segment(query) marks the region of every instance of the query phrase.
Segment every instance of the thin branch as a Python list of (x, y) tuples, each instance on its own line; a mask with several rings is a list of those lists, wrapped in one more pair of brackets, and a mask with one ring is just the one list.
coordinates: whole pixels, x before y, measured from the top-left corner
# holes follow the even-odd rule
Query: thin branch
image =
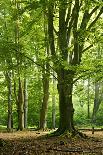
[(82, 75), (78, 77), (74, 80), (73, 79), (73, 84), (83, 77), (83, 75)]
[(67, 26), (70, 19), (70, 16), (72, 3), (71, 2), (68, 8), (68, 11), (66, 19), (66, 26)]
[(57, 30), (56, 32), (56, 30), (53, 26), (53, 29), (56, 35), (58, 36), (59, 34)]
[(33, 1), (32, 3), (28, 3), (28, 5), (21, 10), (19, 10), (19, 14), (22, 15), (26, 10), (30, 10), (29, 11), (36, 9), (35, 10), (39, 8), (40, 7), (41, 7), (40, 3), (38, 2)]
[(74, 21), (74, 17), (75, 5), (72, 10), (71, 18), (69, 22), (69, 26), (67, 30), (67, 38), (69, 44), (70, 35), (72, 27)]
[(72, 24), (74, 20), (74, 18), (75, 6), (74, 6), (72, 10), (71, 19), (69, 23), (68, 31), (72, 26)]
[(87, 25), (87, 23), (88, 23), (90, 18), (89, 17), (89, 11), (87, 9), (84, 13), (80, 27), (80, 30), (85, 30)]
[(100, 6), (96, 6), (91, 12), (90, 14), (89, 12), (90, 18), (93, 14), (94, 13), (95, 13), (99, 7)]
[(103, 6), (100, 11), (94, 21), (91, 23), (87, 29), (88, 30), (92, 29), (90, 28), (93, 27), (103, 12)]
[(83, 1), (81, 1), (80, 4), (80, 9), (83, 3)]
[(89, 46), (84, 49), (83, 49), (82, 53), (83, 53), (88, 50), (92, 47), (94, 46), (92, 45)]
[(74, 53), (74, 56), (73, 61), (78, 64), (80, 59), (79, 56), (80, 56), (79, 53), (79, 47), (78, 49), (79, 45), (77, 31), (77, 29), (78, 25), (77, 27), (78, 23), (79, 13), (80, 8), (79, 4), (79, 0), (76, 0), (75, 5), (74, 19), (73, 26), (73, 30), (74, 44), (74, 51), (73, 49)]
[[(102, 73), (103, 71), (102, 70), (103, 66), (101, 66), (101, 69), (99, 66), (95, 66), (95, 69), (94, 70), (86, 69), (88, 70), (84, 70), (78, 71), (80, 72), (76, 74), (74, 75), (79, 75), (78, 77), (73, 80), (73, 84), (79, 80), (80, 79), (84, 77), (89, 77), (87, 76), (91, 77), (89, 76), (94, 77), (95, 75), (93, 74), (95, 74)], [(78, 74), (80, 73), (81, 75)], [(99, 74), (101, 75), (103, 74)]]
[[(49, 69), (47, 69), (43, 66), (37, 62), (36, 62), (31, 58), (27, 56), (23, 53), (21, 53), (19, 54), (26, 58), (32, 62), (36, 65), (39, 66), (46, 71), (51, 75), (57, 80), (58, 80), (58, 78), (52, 74), (52, 73), (47, 70)], [(50, 65), (49, 66), (53, 71), (55, 71)]]
[(54, 7), (54, 3), (52, 2), (50, 2), (48, 6), (48, 33), (50, 48), (52, 56), (56, 57), (54, 56), (56, 56), (55, 48), (54, 37), (54, 32), (53, 34), (54, 29), (53, 16)]

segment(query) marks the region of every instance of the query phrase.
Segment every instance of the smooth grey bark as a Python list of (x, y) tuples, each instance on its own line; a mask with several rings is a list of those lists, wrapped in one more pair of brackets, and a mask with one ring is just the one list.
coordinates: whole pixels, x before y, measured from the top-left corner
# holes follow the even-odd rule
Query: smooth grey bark
[(12, 74), (9, 70), (6, 74), (7, 85), (8, 91), (8, 114), (7, 127), (8, 131), (12, 131), (11, 130), (13, 127), (13, 121), (12, 108)]
[[(95, 123), (96, 121), (96, 116), (99, 109), (100, 105), (103, 100), (103, 94), (102, 96), (103, 92), (103, 85), (102, 81), (96, 81), (94, 87), (95, 87), (94, 90), (94, 103), (92, 117), (92, 122)], [(97, 49), (97, 53), (98, 52), (96, 57), (97, 59), (101, 59), (102, 53), (101, 49), (100, 48), (99, 46)]]
[(89, 120), (90, 118), (90, 78), (88, 78), (88, 84), (87, 88), (88, 86), (87, 95), (88, 95), (87, 100), (88, 101), (87, 106), (87, 116)]
[[(43, 130), (47, 127), (47, 110), (48, 106), (49, 92), (49, 76), (50, 78), (49, 72), (50, 68), (49, 67), (49, 62), (47, 61), (48, 62), (43, 62), (44, 69), (42, 71), (42, 76), (43, 90), (43, 98), (42, 105), (40, 111), (40, 129), (44, 129)], [(47, 26), (45, 23), (46, 21), (47, 23), (46, 19), (46, 16), (44, 15), (44, 27), (45, 41), (45, 54), (48, 58), (49, 54), (49, 47), (48, 38), (47, 31), (48, 33)], [(44, 5), (44, 10), (46, 9)]]
[(17, 2), (19, 1), (15, 0), (14, 0), (14, 4), (16, 9), (15, 16), (15, 30), (14, 28), (15, 36), (15, 49), (16, 47), (15, 54), (17, 63), (17, 67), (18, 81), (18, 93), (17, 95), (16, 88), (16, 82), (14, 82), (14, 92), (16, 100), (17, 107), (18, 121), (18, 129), (16, 130), (23, 130), (24, 126), (24, 99), (23, 88), (23, 84), (21, 78), (21, 68), (22, 60), (20, 54), (20, 30), (18, 23), (18, 20), (19, 22), (21, 18), (19, 12), (21, 5), (22, 4)]
[[(49, 92), (49, 78), (48, 73), (43, 73), (43, 80), (42, 78), (43, 84), (43, 97), (42, 106), (40, 112), (40, 129), (45, 129), (47, 126), (47, 119), (46, 121), (47, 117), (47, 110), (48, 106)], [(47, 70), (49, 66), (47, 65), (49, 64), (46, 64), (46, 68)]]
[(18, 130), (21, 130), (21, 132), (24, 128), (24, 101), (23, 88), (22, 80), (19, 78), (19, 84), (18, 97), (17, 109), (18, 115)]
[(92, 117), (92, 122), (95, 123), (96, 119), (96, 115), (102, 100), (101, 98), (100, 91), (100, 82), (95, 82), (95, 90), (94, 103)]
[(25, 77), (24, 82), (24, 128), (27, 128), (28, 127), (27, 123), (28, 117), (28, 96), (27, 83), (27, 79)]
[(52, 92), (53, 90), (52, 95), (52, 128), (55, 129), (56, 125), (56, 98), (55, 94), (56, 84), (57, 86), (56, 82), (55, 77), (54, 79), (55, 73), (53, 71), (53, 76), (54, 74), (53, 78), (52, 82), (53, 80), (53, 88)]

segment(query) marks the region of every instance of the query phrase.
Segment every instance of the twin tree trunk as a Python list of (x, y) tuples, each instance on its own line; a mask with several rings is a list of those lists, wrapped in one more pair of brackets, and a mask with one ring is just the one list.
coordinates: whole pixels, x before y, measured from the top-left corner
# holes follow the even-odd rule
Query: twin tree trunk
[[(72, 100), (72, 95), (73, 83), (73, 79), (74, 73), (70, 70), (66, 70), (63, 65), (59, 62), (59, 70), (58, 68), (56, 69), (58, 82), (58, 87), (57, 85), (59, 97), (59, 110), (60, 116), (59, 123), (59, 127), (57, 131), (60, 134), (65, 132), (66, 131), (74, 132), (75, 131), (73, 123), (73, 116), (74, 112)], [(68, 60), (68, 52), (67, 50), (68, 46), (67, 42), (68, 42), (66, 38), (67, 38), (66, 33), (65, 16), (65, 9), (66, 9), (64, 5), (62, 6), (63, 3), (61, 2), (59, 10), (59, 31), (58, 40), (59, 50), (62, 60), (60, 61), (64, 61), (68, 63), (67, 58)], [(54, 39), (54, 35), (53, 30), (54, 30), (53, 21), (53, 4), (54, 3), (50, 2), (48, 10), (48, 16), (49, 14), (48, 23), (48, 28), (49, 40), (51, 52), (52, 55), (54, 60), (53, 60), (55, 68), (58, 66), (57, 62)]]
[[(27, 128), (27, 116), (28, 102), (27, 87), (27, 81), (28, 80), (24, 79), (24, 89), (23, 87), (22, 81), (19, 77), (19, 84), (18, 95), (16, 99), (17, 106), (18, 122), (18, 130), (23, 130), (23, 128)], [(5, 77), (6, 77), (8, 89), (8, 114), (7, 127), (8, 131), (12, 131), (11, 130), (13, 127), (13, 121), (12, 106), (12, 74), (11, 72), (7, 72)], [(16, 93), (15, 91), (17, 90), (13, 91)], [(24, 90), (24, 93), (23, 91)]]
[(18, 97), (17, 109), (18, 115), (18, 130), (23, 130), (24, 128), (24, 101), (23, 88), (22, 82), (20, 78), (19, 79), (19, 84)]
[(27, 128), (27, 122), (28, 108), (28, 100), (27, 85), (27, 79), (24, 79), (24, 88), (23, 86), (23, 82), (19, 76), (19, 82), (18, 95), (16, 101), (17, 99), (16, 103), (17, 101), (17, 107), (18, 121), (18, 129), (16, 130), (21, 130), (21, 131), (25, 128)]

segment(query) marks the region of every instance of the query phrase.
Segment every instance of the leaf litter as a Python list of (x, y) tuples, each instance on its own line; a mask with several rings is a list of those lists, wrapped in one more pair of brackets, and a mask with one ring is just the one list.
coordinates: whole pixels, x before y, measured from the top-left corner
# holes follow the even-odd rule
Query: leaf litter
[(89, 138), (85, 139), (77, 137), (72, 138), (70, 137), (65, 136), (53, 137), (48, 137), (44, 136), (49, 132), (45, 131), (21, 131), (23, 132), (17, 131), (19, 132), (5, 133), (0, 132), (0, 155), (103, 155), (103, 131), (95, 132), (93, 135), (90, 131), (86, 131), (85, 134), (89, 136), (87, 137)]

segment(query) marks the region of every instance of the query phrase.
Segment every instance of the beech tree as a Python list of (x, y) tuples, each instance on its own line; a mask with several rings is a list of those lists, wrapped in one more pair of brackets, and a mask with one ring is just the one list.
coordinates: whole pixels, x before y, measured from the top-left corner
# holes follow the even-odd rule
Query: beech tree
[[(14, 79), (14, 89), (13, 100), (15, 95), (18, 111), (18, 120), (19, 124), (18, 126), (21, 131), (23, 128), (23, 123), (26, 127), (27, 119), (22, 118), (27, 115), (27, 103), (24, 101), (27, 101), (27, 85), (23, 86), (24, 84), (23, 80), (25, 77), (23, 68), (27, 67), (26, 73), (29, 68), (28, 78), (30, 79), (30, 83), (28, 84), (29, 92), (29, 111), (30, 115), (29, 120), (31, 120), (31, 116), (32, 114), (33, 125), (38, 120), (33, 116), (33, 112), (35, 112), (36, 106), (38, 107), (36, 113), (38, 116), (41, 101), (44, 94), (44, 108), (41, 113), (41, 126), (43, 126), (45, 121), (47, 109), (47, 105), (49, 94), (48, 95), (49, 85), (49, 77), (54, 71), (57, 75), (52, 76), (57, 80), (58, 84), (59, 102), (59, 108), (60, 114), (59, 127), (56, 134), (61, 134), (67, 131), (71, 132), (74, 134), (77, 132), (74, 127), (73, 120), (74, 109), (73, 104), (72, 98), (73, 86), (74, 82), (78, 79), (77, 75), (80, 68), (83, 63), (83, 56), (86, 51), (92, 47), (94, 42), (91, 38), (97, 37), (95, 25), (96, 24), (100, 26), (99, 22), (102, 17), (101, 15), (103, 11), (102, 5), (102, 1), (94, 0), (95, 1), (87, 0), (38, 0), (25, 1), (19, 0), (6, 1), (1, 0), (2, 2), (2, 8), (1, 18), (2, 16), (1, 24), (2, 30), (0, 42), (1, 50), (2, 53), (0, 57), (4, 64), (10, 56), (11, 63), (6, 68), (7, 71), (13, 71), (12, 79), (12, 83)], [(41, 88), (41, 71), (37, 68), (41, 67), (43, 72), (43, 91)], [(55, 104), (53, 104), (53, 118), (55, 121)], [(94, 67), (99, 69), (99, 62), (97, 66), (93, 63)], [(1, 61), (1, 65), (4, 72), (5, 68)], [(38, 77), (35, 72), (35, 71), (38, 70)], [(46, 20), (43, 19), (44, 15), (45, 15)], [(7, 8), (3, 6), (7, 4)], [(45, 38), (45, 29), (46, 31), (46, 38)], [(34, 95), (35, 101), (33, 101), (33, 97)], [(55, 100), (53, 95), (53, 97), (53, 103)], [(48, 56), (47, 51), (50, 51)], [(85, 75), (89, 74), (86, 71)], [(33, 88), (33, 82), (35, 83)], [(55, 122), (53, 126), (55, 127)], [(90, 35), (92, 36), (90, 39)], [(31, 95), (32, 99), (30, 99)], [(88, 65), (87, 63), (84, 64)], [(37, 98), (36, 100), (35, 95)], [(88, 76), (85, 77), (88, 78)]]
[[(59, 103), (59, 110), (60, 114), (59, 127), (57, 131), (57, 134), (61, 134), (67, 131), (72, 132), (70, 133), (76, 134), (76, 131), (74, 127), (73, 120), (74, 109), (73, 106), (72, 97), (73, 85), (76, 72), (76, 71), (80, 64), (81, 63), (82, 55), (85, 51), (92, 47), (94, 45), (89, 44), (87, 47), (85, 43), (88, 37), (90, 32), (97, 21), (100, 17), (103, 12), (103, 7), (101, 7), (101, 3), (97, 1), (84, 0), (63, 0), (55, 1), (49, 0), (48, 5), (48, 29), (49, 41), (51, 52), (52, 61), (54, 66), (54, 68), (57, 74), (58, 83)], [(57, 21), (58, 23), (58, 28), (56, 28), (54, 22)], [(93, 20), (93, 15), (97, 12), (98, 12), (95, 18)]]
[[(49, 72), (50, 68), (49, 67), (49, 62), (45, 61), (47, 62), (43, 62), (42, 76), (43, 90), (43, 98), (42, 105), (40, 111), (40, 129), (44, 129), (43, 130), (47, 127), (47, 119), (46, 121), (47, 117), (47, 110), (48, 106), (49, 92), (49, 75), (50, 77)], [(48, 57), (49, 55), (49, 46), (48, 41), (47, 26), (46, 22), (47, 20), (45, 14), (44, 15), (44, 31), (45, 37), (44, 41), (45, 39), (44, 43), (45, 45), (44, 52), (46, 56), (44, 57)], [(44, 6), (44, 10), (46, 9)]]
[(28, 124), (28, 120), (27, 122), (28, 118), (28, 93), (27, 86), (28, 86), (26, 77), (25, 76), (24, 83), (24, 128), (27, 128)]
[(13, 104), (12, 106), (12, 74), (9, 70), (8, 72), (6, 72), (5, 78), (7, 82), (8, 94), (8, 115), (7, 128), (9, 132), (13, 127), (13, 121), (12, 108)]

